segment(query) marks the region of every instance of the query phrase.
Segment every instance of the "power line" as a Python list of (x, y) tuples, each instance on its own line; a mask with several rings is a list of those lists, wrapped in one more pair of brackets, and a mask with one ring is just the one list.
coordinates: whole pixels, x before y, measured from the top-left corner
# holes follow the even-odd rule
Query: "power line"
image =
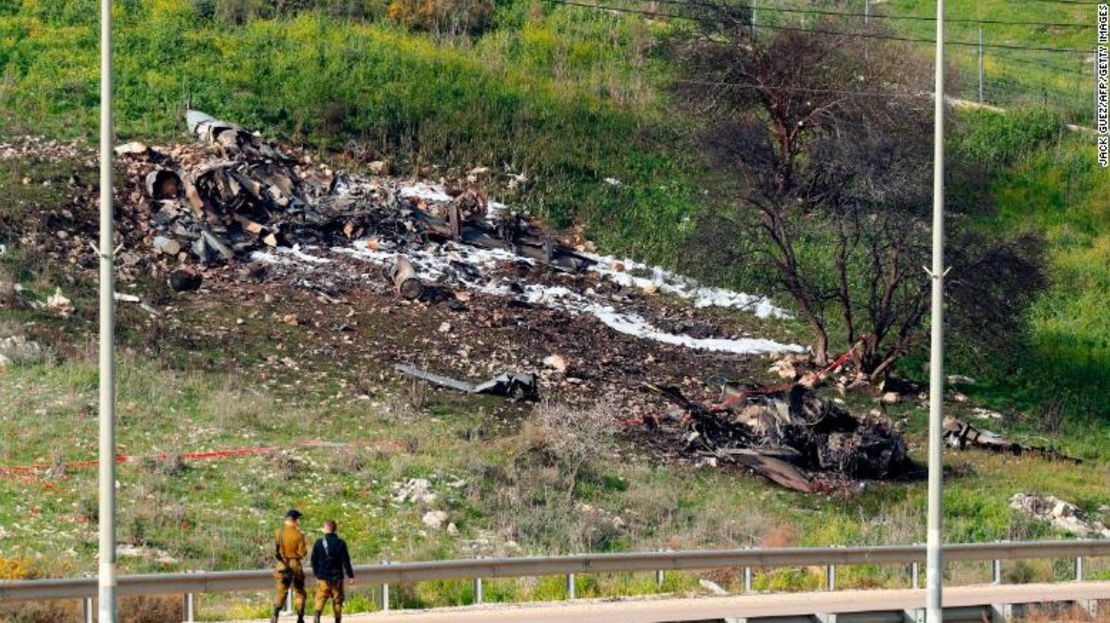
[[(875, 19), (935, 22), (937, 17), (924, 16), (844, 12), (815, 9), (801, 9), (782, 7), (768, 7), (760, 5), (758, 11), (800, 14), (808, 14), (849, 17), (858, 17)], [(1062, 22), (1056, 23), (1048, 22), (994, 20), (988, 19), (946, 18), (946, 23), (961, 23), (979, 25), (995, 25), (1048, 27), (1094, 29), (1091, 24), (1071, 22)], [(699, 6), (711, 8), (720, 6), (705, 2), (694, 2), (690, 0), (653, 0), (661, 3), (691, 6)]]
[[(931, 39), (885, 35), (874, 33), (857, 33), (793, 27), (777, 25), (761, 24), (758, 28), (785, 31), (790, 31), (833, 36), (841, 36), (918, 43), (936, 43), (936, 39)], [(976, 48), (982, 47), (987, 48), (1048, 52), (1053, 53), (1088, 54), (1091, 51), (1071, 48), (1063, 48), (1032, 46), (1022, 46), (1011, 44), (984, 44), (980, 46), (979, 42), (957, 41), (946, 41), (944, 45), (960, 46)], [(669, 17), (679, 19), (696, 19), (691, 16), (653, 11), (649, 11), (597, 4), (577, 2), (573, 0), (551, 0), (556, 4), (642, 15), (654, 17)]]
[(932, 99), (933, 93), (888, 92), (876, 91), (862, 91), (842, 89), (830, 89), (778, 86), (762, 84), (722, 81), (687, 79), (674, 79), (676, 83), (739, 88), (745, 89), (820, 94), (846, 95), (868, 97), (897, 98)]

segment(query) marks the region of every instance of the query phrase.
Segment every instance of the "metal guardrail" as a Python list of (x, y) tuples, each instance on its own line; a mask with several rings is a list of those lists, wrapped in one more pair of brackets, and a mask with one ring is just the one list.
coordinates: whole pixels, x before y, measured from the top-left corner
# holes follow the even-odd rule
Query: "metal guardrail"
[[(829, 588), (833, 588), (836, 565), (893, 565), (921, 563), (925, 558), (925, 546), (877, 546), (872, 547), (754, 549), (569, 555), (552, 557), (497, 558), (360, 565), (355, 567), (356, 576), (362, 585), (401, 584), (435, 580), (525, 577), (620, 572), (656, 572), (659, 579), (664, 571), (742, 567), (746, 569), (798, 566), (824, 566), (828, 568)], [(154, 594), (184, 594), (272, 590), (273, 578), (271, 570), (235, 571), (135, 575), (118, 577), (118, 592), (123, 595)], [(1006, 542), (979, 544), (955, 544), (944, 547), (945, 561), (991, 561), (1052, 558), (1076, 560), (1077, 579), (1082, 579), (1082, 558), (1110, 556), (1110, 541), (1078, 541)], [(83, 599), (97, 595), (96, 577), (0, 582), (0, 602), (35, 600)]]

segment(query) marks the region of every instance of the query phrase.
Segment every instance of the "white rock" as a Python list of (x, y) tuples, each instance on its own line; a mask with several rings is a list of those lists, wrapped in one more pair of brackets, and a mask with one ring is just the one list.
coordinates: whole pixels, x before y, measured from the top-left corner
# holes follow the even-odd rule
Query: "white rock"
[(1052, 511), (1052, 515), (1058, 518), (1073, 517), (1076, 509), (1073, 505), (1063, 501), (1059, 501), (1054, 507)]
[(899, 402), (901, 396), (896, 392), (884, 392), (880, 398), (881, 402), (888, 404), (893, 404)]
[(972, 408), (972, 412), (975, 417), (979, 419), (987, 419), (1000, 420), (1004, 419), (1004, 414), (979, 407)]
[(699, 579), (699, 586), (716, 596), (727, 596), (729, 593), (719, 585), (709, 580), (702, 578), (704, 579)]
[(402, 483), (394, 483), (393, 488), (393, 501), (396, 503), (404, 503), (408, 502), (424, 504), (430, 504), (436, 500), (437, 495), (430, 491), (431, 485), (429, 481), (425, 479), (414, 478)]
[(451, 324), (445, 321), (439, 326), (438, 331), (441, 333), (449, 333), (451, 330)]
[(976, 383), (975, 379), (964, 375), (954, 374), (956, 375), (949, 375), (945, 378), (949, 384), (974, 384)]
[(13, 365), (34, 362), (43, 358), (46, 351), (39, 343), (28, 340), (24, 337), (19, 335), (0, 338), (0, 368), (7, 367)]
[(48, 297), (46, 303), (48, 309), (53, 312), (63, 317), (68, 316), (74, 312), (74, 306), (72, 301), (63, 295), (59, 287), (56, 287), (55, 293)]
[(567, 362), (563, 356), (556, 354), (547, 356), (543, 361), (543, 364), (549, 368), (561, 372), (565, 372), (567, 368)]
[(446, 521), (448, 517), (446, 511), (436, 510), (434, 511), (429, 511), (423, 515), (422, 520), (423, 523), (430, 528), (435, 529), (440, 529)]
[(146, 144), (140, 141), (133, 141), (116, 146), (113, 151), (118, 155), (137, 154), (144, 154), (150, 149)]
[(787, 379), (792, 379), (797, 378), (798, 373), (793, 363), (788, 359), (783, 359), (775, 362), (768, 370), (768, 372), (776, 374), (782, 378)]

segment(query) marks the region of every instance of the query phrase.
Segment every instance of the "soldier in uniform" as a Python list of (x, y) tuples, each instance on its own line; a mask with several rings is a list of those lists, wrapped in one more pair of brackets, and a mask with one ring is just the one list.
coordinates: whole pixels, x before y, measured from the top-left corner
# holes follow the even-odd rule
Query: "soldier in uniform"
[(284, 525), (276, 531), (274, 536), (276, 564), (274, 573), (275, 581), (275, 591), (274, 608), (270, 623), (277, 623), (279, 615), (291, 587), (294, 594), (294, 604), (297, 614), (297, 623), (304, 623), (304, 611), (307, 594), (305, 588), (305, 576), (303, 568), (303, 560), (307, 554), (307, 543), (304, 533), (299, 529), (300, 512), (294, 509), (287, 512)]
[(344, 577), (348, 578), (353, 584), (354, 576), (347, 547), (345, 542), (336, 535), (337, 523), (333, 520), (327, 520), (324, 525), (324, 536), (315, 542), (312, 552), (311, 561), (313, 571), (318, 580), (316, 588), (315, 601), (314, 623), (320, 623), (323, 609), (328, 599), (331, 598), (335, 623), (341, 623), (342, 609), (344, 598)]

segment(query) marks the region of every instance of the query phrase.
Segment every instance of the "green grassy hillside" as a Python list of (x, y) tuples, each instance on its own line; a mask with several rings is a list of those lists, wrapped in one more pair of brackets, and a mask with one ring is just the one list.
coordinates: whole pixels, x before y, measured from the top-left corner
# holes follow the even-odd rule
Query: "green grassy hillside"
[[(121, 139), (180, 136), (187, 106), (322, 149), (342, 149), (356, 140), (360, 155), (385, 158), (401, 171), (428, 166), (488, 166), (523, 174), (533, 182), (519, 195), (503, 199), (520, 200), (564, 223), (576, 218), (605, 225), (596, 229), (609, 245), (673, 261), (677, 252), (673, 232), (694, 199), (689, 156), (670, 146), (680, 130), (666, 114), (658, 86), (668, 67), (660, 60), (656, 35), (665, 27), (566, 8), (551, 10), (518, 2), (498, 12), (499, 27), (478, 39), (437, 40), (382, 21), (364, 24), (307, 13), (291, 19), (255, 20), (242, 27), (200, 17), (190, 0), (164, 0), (118, 5), (115, 42), (117, 122)], [(0, 111), (4, 133), (35, 132), (59, 136), (95, 136), (97, 94), (96, 2), (84, 1), (61, 4), (26, 2), (23, 9), (0, 17)], [(628, 190), (619, 192), (601, 181), (608, 176), (623, 180)], [(650, 225), (668, 224), (666, 236)]]
[[(305, 358), (304, 368), (325, 372), (297, 376), (280, 366), (267, 372), (303, 385), (258, 385), (232, 363), (265, 359), (258, 352), (294, 299), (257, 310), (245, 295), (221, 307), (181, 305), (182, 323), (215, 317), (246, 337), (232, 340), (185, 339), (122, 309), (121, 441), (129, 453), (175, 452), (179, 447), (286, 444), (309, 437), (341, 442), (375, 439), (386, 443), (339, 453), (297, 447), (286, 457), (250, 456), (219, 463), (144, 462), (121, 467), (124, 539), (168, 554), (174, 562), (161, 564), (147, 555), (124, 559), (125, 571), (253, 566), (262, 562), (265, 536), (291, 490), (307, 492), (299, 502), (313, 518), (331, 514), (356, 534), (356, 559), (467, 556), (482, 538), (500, 547), (513, 540), (521, 552), (750, 545), (891, 543), (923, 540), (924, 487), (914, 481), (873, 485), (851, 498), (796, 495), (740, 474), (661, 464), (630, 443), (589, 467), (577, 497), (568, 500), (549, 469), (535, 469), (533, 430), (515, 412), (507, 431), (495, 404), (438, 397), (415, 409), (402, 387), (375, 382), (369, 404), (338, 385), (334, 360)], [(182, 113), (188, 105), (355, 163), (384, 158), (399, 172), (431, 176), (482, 165), (523, 174), (529, 183), (495, 198), (529, 206), (561, 225), (580, 224), (605, 250), (672, 265), (682, 263), (692, 222), (713, 198), (714, 180), (686, 141), (692, 121), (669, 111), (666, 87), (670, 73), (665, 22), (542, 3), (499, 3), (491, 31), (473, 38), (443, 38), (404, 29), (387, 20), (347, 21), (312, 12), (236, 25), (202, 16), (189, 0), (126, 0), (117, 3), (117, 119), (121, 139), (182, 140)], [(991, 160), (990, 209), (977, 217), (981, 227), (1044, 232), (1053, 284), (1036, 302), (1014, 356), (962, 354), (950, 366), (981, 381), (965, 389), (974, 400), (1013, 415), (999, 430), (1055, 444), (1088, 460), (1079, 467), (1027, 457), (963, 454), (951, 457), (945, 507), (952, 541), (1062, 537), (1009, 511), (1005, 502), (1018, 490), (1058, 495), (1090, 511), (1106, 503), (1110, 426), (1110, 328), (1103, 309), (1110, 295), (1110, 177), (1096, 166), (1089, 136), (1064, 130), (1059, 118), (1081, 121), (1090, 81), (1079, 84), (1049, 68), (989, 55), (987, 72), (1011, 91), (1005, 103), (1035, 102), (1047, 83), (1061, 109), (1047, 135), (1022, 136), (1020, 115), (964, 111), (952, 147)], [(93, 283), (69, 280), (65, 260), (22, 253), (19, 228), (49, 225), (47, 214), (67, 199), (66, 178), (96, 178), (86, 164), (0, 161), (0, 271), (43, 297), (60, 284), (79, 303), (77, 318), (64, 322), (38, 311), (0, 306), (0, 330), (23, 331), (54, 346), (57, 358), (0, 372), (0, 427), (17, 433), (0, 441), (0, 463), (52, 462), (89, 456), (94, 426)], [(28, 132), (61, 138), (94, 137), (97, 111), (96, 1), (0, 0), (0, 140)], [(0, 553), (42, 574), (69, 574), (92, 569), (92, 471), (63, 471), (42, 479), (0, 478)], [(952, 16), (1084, 22), (1088, 6), (986, 0), (954, 7)], [(392, 503), (392, 485), (412, 478), (428, 478), (446, 503), (461, 536), (426, 530), (419, 506)], [(989, 41), (1081, 47), (1089, 33), (990, 29)], [(398, 593), (399, 604), (462, 603), (471, 599), (461, 582)], [(925, 410), (906, 403), (891, 408), (891, 416), (905, 420), (913, 456), (924, 458)], [(900, 570), (861, 568), (842, 578), (843, 586), (892, 586), (905, 582)], [(579, 588), (579, 596), (655, 590), (650, 579), (619, 577)], [(558, 581), (494, 588), (490, 599), (557, 597)], [(759, 577), (760, 587), (815, 587), (820, 574), (789, 570)], [(930, 14), (932, 2), (876, 2), (875, 12)], [(1066, 577), (1062, 564), (1013, 569), (1014, 578)], [(957, 567), (957, 579), (984, 579), (986, 567)], [(905, 34), (928, 37), (929, 23), (897, 25)], [(382, 371), (369, 365), (342, 373), (374, 380)], [(291, 353), (308, 347), (288, 330), (280, 335)], [(258, 600), (246, 606), (221, 604), (239, 615), (260, 612)], [(667, 590), (688, 589), (691, 577), (674, 574)], [(711, 278), (728, 285), (743, 277), (722, 269)], [(964, 53), (956, 58), (965, 75), (972, 58)], [(952, 36), (968, 40), (971, 30), (954, 26)], [(851, 408), (865, 411), (875, 405), (861, 397)], [(56, 529), (51, 542), (32, 537)], [(901, 372), (919, 373), (919, 358)], [(583, 515), (581, 503), (605, 512)], [(53, 184), (23, 184), (24, 176)], [(614, 514), (628, 527), (614, 531)], [(968, 417), (971, 403), (954, 407)]]

